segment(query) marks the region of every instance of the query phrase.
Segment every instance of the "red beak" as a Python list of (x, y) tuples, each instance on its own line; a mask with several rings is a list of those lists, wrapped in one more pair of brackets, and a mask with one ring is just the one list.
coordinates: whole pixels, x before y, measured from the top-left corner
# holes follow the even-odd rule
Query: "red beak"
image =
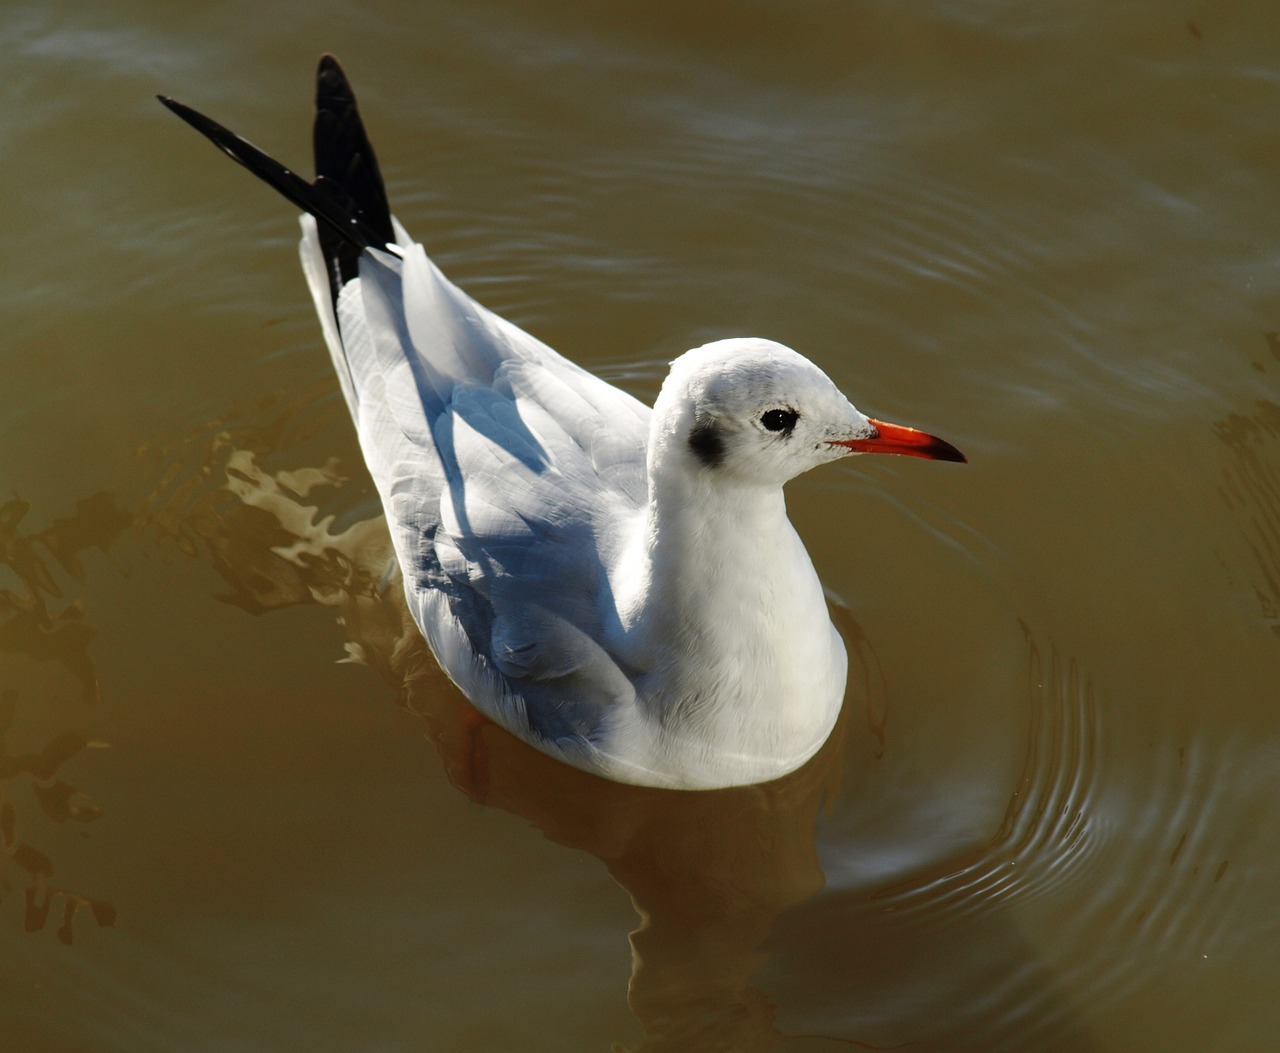
[(946, 441), (912, 428), (883, 422), (874, 419), (869, 421), (877, 433), (868, 438), (831, 441), (833, 445), (838, 445), (860, 453), (880, 453), (897, 454), (937, 460), (966, 463), (967, 459), (958, 449)]

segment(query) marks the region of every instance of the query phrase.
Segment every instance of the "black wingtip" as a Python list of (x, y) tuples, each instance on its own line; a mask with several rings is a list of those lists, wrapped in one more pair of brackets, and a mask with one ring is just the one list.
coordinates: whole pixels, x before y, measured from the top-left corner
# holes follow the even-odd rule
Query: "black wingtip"
[(168, 109), (207, 138), (236, 161), (247, 166), (246, 155), (262, 154), (256, 147), (198, 111), (168, 96), (157, 95), (157, 99)]
[[(317, 64), (313, 142), (317, 186), (326, 187), (384, 245), (395, 241), (390, 209), (376, 155), (365, 129), (353, 89), (339, 61), (332, 54), (324, 53)], [(329, 262), (335, 298), (340, 287), (358, 274), (359, 253), (327, 231), (320, 230), (321, 249)]]
[(359, 208), (348, 201), (346, 193), (332, 181), (319, 180), (313, 185), (244, 139), (205, 115), (168, 96), (157, 95), (157, 99), (168, 109), (208, 139), (223, 152), (267, 183), (293, 204), (316, 217), (328, 236), (349, 246), (355, 257), (365, 248), (386, 246), (392, 239), (363, 219)]

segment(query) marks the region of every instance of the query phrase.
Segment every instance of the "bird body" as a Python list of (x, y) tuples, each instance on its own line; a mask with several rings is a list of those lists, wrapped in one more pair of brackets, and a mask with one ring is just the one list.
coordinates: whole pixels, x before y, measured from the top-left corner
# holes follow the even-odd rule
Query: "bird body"
[(790, 348), (757, 338), (716, 341), (675, 360), (652, 411), (473, 300), (446, 277), (390, 214), (374, 157), (345, 77), (328, 55), (319, 66), (316, 133), (317, 180), (308, 183), (214, 122), (172, 100), (161, 101), (304, 209), (301, 261), (371, 476), (382, 498), (411, 612), (444, 670), (480, 710), (521, 738), (572, 765), (621, 782), (694, 789), (766, 781), (800, 767), (827, 739), (843, 700), (847, 659), (810, 558), (786, 515), (782, 484), (806, 469), (858, 452), (899, 452), (938, 459), (963, 460), (953, 446), (919, 432), (871, 420), (855, 409), (821, 370)]

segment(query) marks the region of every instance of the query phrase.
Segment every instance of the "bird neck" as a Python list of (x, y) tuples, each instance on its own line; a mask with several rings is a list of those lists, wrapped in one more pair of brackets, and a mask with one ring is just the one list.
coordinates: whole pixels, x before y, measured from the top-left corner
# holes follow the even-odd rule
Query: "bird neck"
[(766, 652), (779, 635), (787, 635), (788, 620), (799, 616), (802, 622), (827, 618), (821, 587), (809, 557), (788, 519), (782, 488), (721, 481), (691, 486), (688, 479), (666, 480), (654, 477), (644, 528), (643, 576), (646, 586), (640, 616), (652, 631), (660, 631), (670, 645), (693, 652), (726, 653), (723, 644), (730, 644), (730, 651)]
[(714, 607), (705, 601), (726, 592), (734, 598), (730, 606), (736, 609), (754, 598), (766, 599), (780, 549), (784, 558), (792, 552), (795, 533), (787, 517), (783, 489), (721, 481), (702, 486), (687, 486), (688, 480), (673, 481), (654, 478), (646, 518), (646, 555), (652, 584), (672, 593), (664, 598), (677, 601), (679, 610)]

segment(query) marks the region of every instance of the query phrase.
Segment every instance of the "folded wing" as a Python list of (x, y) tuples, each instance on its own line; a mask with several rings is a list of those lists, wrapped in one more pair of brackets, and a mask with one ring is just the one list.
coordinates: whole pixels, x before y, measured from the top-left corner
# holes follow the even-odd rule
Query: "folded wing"
[(167, 98), (165, 105), (304, 211), (301, 261), (368, 467), (382, 498), (412, 613), (448, 673), (481, 708), (512, 728), (570, 753), (604, 734), (618, 707), (634, 700), (633, 671), (624, 668), (604, 645), (613, 611), (606, 568), (645, 503), (648, 409), (479, 304), (447, 279), (391, 215), (377, 161), (345, 75), (332, 56), (323, 57), (318, 72), (314, 137), (317, 177), (310, 183), (209, 118)]

